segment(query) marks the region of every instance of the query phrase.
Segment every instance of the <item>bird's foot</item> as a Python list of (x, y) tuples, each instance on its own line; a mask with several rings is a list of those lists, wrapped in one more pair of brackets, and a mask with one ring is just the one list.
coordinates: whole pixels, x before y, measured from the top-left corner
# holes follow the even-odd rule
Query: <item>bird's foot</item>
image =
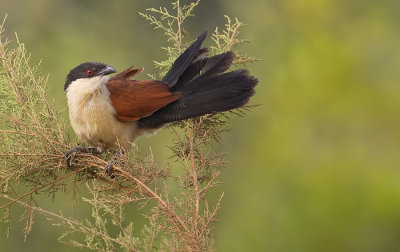
[(115, 178), (115, 175), (113, 173), (113, 164), (118, 157), (125, 154), (125, 152), (126, 151), (122, 150), (116, 153), (112, 159), (110, 159), (104, 169), (104, 172), (109, 176), (112, 178)]
[(116, 177), (115, 176), (113, 173), (113, 168), (112, 164), (114, 160), (112, 158), (111, 161), (110, 159), (104, 169), (104, 173), (105, 173), (112, 178)]
[(67, 166), (68, 167), (70, 168), (72, 166), (71, 163), (72, 157), (73, 157), (75, 153), (89, 153), (94, 155), (96, 154), (100, 154), (100, 152), (96, 149), (98, 148), (90, 148), (76, 147), (65, 153), (64, 156)]

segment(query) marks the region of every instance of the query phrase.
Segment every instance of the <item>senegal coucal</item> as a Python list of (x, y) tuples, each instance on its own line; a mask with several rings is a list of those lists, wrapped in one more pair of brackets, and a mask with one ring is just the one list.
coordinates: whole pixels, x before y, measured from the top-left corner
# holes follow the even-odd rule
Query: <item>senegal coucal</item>
[[(124, 150), (129, 149), (133, 141), (139, 136), (153, 132), (167, 123), (195, 117), (211, 113), (230, 110), (241, 107), (246, 104), (254, 93), (254, 88), (259, 80), (249, 74), (248, 70), (243, 69), (227, 72), (233, 61), (235, 55), (230, 51), (210, 57), (207, 56), (208, 50), (200, 47), (208, 34), (205, 32), (178, 57), (162, 80), (145, 80), (139, 81), (130, 79), (142, 70), (131, 67), (124, 71), (110, 78), (109, 74), (116, 73), (115, 69), (105, 64), (97, 62), (89, 62), (83, 63), (71, 70), (67, 76), (64, 88), (68, 102), (70, 122), (77, 136), (93, 148), (83, 148), (77, 147), (66, 153), (66, 161), (69, 166), (71, 157), (74, 152), (82, 152), (95, 154), (100, 153), (107, 149)], [(105, 170), (110, 176), (112, 172), (112, 162), (122, 153), (118, 152), (106, 167)]]

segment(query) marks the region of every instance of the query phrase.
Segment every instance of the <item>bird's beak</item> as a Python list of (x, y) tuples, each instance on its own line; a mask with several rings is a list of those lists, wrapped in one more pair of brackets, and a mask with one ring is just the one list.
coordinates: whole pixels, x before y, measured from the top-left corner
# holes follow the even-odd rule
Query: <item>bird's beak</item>
[(98, 75), (102, 76), (103, 75), (108, 75), (116, 72), (116, 70), (112, 67), (107, 65), (106, 67), (101, 70), (98, 74)]

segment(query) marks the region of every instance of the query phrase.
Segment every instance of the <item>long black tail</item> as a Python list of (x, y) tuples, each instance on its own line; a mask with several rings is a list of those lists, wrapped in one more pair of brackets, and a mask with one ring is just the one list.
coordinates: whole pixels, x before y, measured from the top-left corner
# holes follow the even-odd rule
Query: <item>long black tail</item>
[(253, 88), (257, 85), (258, 81), (255, 77), (249, 75), (248, 71), (244, 69), (229, 72), (225, 72), (231, 65), (235, 56), (231, 51), (211, 57), (206, 57), (207, 49), (200, 49), (201, 45), (207, 34), (205, 31), (181, 56), (178, 57), (169, 71), (161, 81), (167, 83), (171, 91), (177, 91), (182, 92), (182, 98), (172, 103), (157, 111), (149, 117), (142, 118), (138, 122), (139, 128), (155, 128), (169, 122), (177, 121), (217, 112), (226, 111), (244, 106), (255, 92)]

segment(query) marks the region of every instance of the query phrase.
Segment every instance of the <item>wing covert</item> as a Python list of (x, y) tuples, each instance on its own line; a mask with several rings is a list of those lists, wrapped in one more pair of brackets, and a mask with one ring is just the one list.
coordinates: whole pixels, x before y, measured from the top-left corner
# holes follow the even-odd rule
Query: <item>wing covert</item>
[[(116, 76), (107, 81), (107, 87), (110, 93), (110, 99), (116, 113), (116, 118), (121, 121), (136, 121), (141, 118), (149, 116), (166, 105), (179, 99), (182, 93), (178, 92), (170, 92), (167, 85), (162, 82), (154, 80), (148, 80), (140, 81), (130, 80), (121, 76), (117, 79)], [(130, 77), (128, 73), (127, 77)]]

